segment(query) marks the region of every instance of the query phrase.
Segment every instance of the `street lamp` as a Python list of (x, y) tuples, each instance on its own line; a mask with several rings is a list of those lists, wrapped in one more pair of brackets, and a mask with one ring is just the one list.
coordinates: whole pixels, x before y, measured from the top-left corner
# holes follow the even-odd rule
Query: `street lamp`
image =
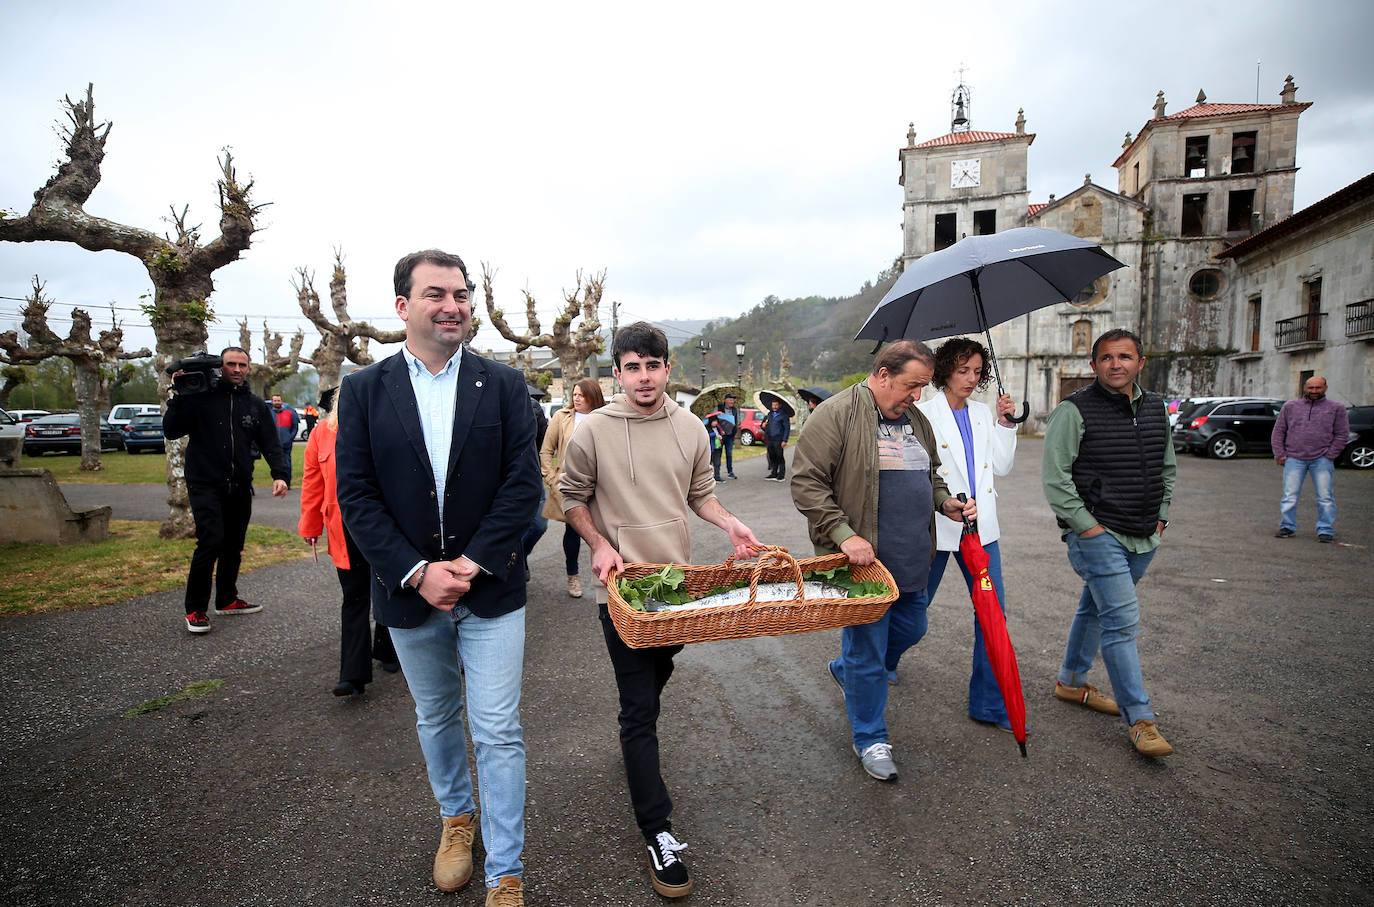
[(701, 354), (701, 387), (704, 391), (706, 384), (707, 367), (706, 369), (706, 355), (712, 348), (711, 342), (707, 339), (703, 337), (699, 339), (698, 348)]
[(742, 388), (743, 363), (746, 345), (746, 341), (742, 338), (736, 341), (735, 346), (735, 351), (737, 358), (737, 382)]

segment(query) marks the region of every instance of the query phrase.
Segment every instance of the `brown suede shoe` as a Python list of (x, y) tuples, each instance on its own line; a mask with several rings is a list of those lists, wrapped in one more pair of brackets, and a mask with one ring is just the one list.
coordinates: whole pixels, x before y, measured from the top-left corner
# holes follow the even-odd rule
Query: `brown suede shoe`
[(513, 876), (504, 876), (498, 886), (487, 890), (485, 907), (524, 907), (522, 878)]
[(433, 878), (436, 885), (440, 890), (447, 892), (457, 891), (469, 882), (473, 871), (472, 850), (475, 827), (473, 813), (443, 818), (443, 832), (441, 842), (434, 861)]
[(1154, 757), (1163, 757), (1171, 755), (1174, 751), (1172, 747), (1161, 734), (1153, 721), (1143, 719), (1134, 723), (1129, 732), (1129, 736), (1136, 750), (1144, 755)]
[(568, 593), (571, 598), (582, 598), (583, 592), (579, 576), (577, 575), (571, 575), (567, 577), (568, 583)]
[(1079, 704), (1105, 714), (1116, 715), (1120, 714), (1118, 705), (1114, 699), (1102, 693), (1095, 687), (1089, 684), (1073, 687), (1056, 682), (1054, 693), (1055, 697), (1062, 700)]

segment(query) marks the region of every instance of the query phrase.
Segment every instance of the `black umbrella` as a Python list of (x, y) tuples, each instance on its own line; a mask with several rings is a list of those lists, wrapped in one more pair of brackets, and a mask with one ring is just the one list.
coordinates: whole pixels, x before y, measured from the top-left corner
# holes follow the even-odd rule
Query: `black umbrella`
[(759, 408), (765, 412), (771, 411), (771, 403), (775, 400), (781, 404), (780, 410), (790, 418), (795, 417), (796, 413), (796, 407), (788, 397), (778, 391), (768, 390), (762, 390), (757, 393), (756, 398)]
[[(1022, 227), (996, 234), (967, 237), (941, 251), (930, 253), (910, 264), (873, 311), (854, 339), (872, 339), (880, 342), (901, 339), (923, 340), (981, 332), (985, 334), (999, 393), (1005, 393), (989, 331), (994, 326), (1032, 311), (1075, 298), (1083, 288), (1108, 272), (1126, 266), (1092, 242), (1044, 228)], [(1013, 421), (1024, 421), (1030, 410), (1024, 400), (1022, 415)]]
[(798, 393), (804, 402), (809, 402), (813, 400), (818, 404), (833, 395), (832, 392), (825, 388), (818, 386), (807, 386), (798, 390)]

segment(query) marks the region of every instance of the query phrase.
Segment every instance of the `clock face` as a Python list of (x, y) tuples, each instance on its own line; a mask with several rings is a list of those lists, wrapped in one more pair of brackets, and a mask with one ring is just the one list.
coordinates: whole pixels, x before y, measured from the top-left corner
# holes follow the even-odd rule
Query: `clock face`
[(970, 159), (951, 162), (951, 188), (959, 188), (976, 187), (980, 185), (980, 159)]

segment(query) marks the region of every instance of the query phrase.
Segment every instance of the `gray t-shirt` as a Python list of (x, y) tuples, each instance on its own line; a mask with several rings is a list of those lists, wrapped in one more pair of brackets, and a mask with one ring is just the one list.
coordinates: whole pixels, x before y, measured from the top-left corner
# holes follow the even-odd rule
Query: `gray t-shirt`
[(904, 416), (898, 421), (879, 418), (877, 439), (879, 467), (878, 541), (876, 554), (896, 580), (899, 594), (926, 588), (932, 554), (929, 520), (933, 507), (930, 455), (915, 434), (909, 419)]

